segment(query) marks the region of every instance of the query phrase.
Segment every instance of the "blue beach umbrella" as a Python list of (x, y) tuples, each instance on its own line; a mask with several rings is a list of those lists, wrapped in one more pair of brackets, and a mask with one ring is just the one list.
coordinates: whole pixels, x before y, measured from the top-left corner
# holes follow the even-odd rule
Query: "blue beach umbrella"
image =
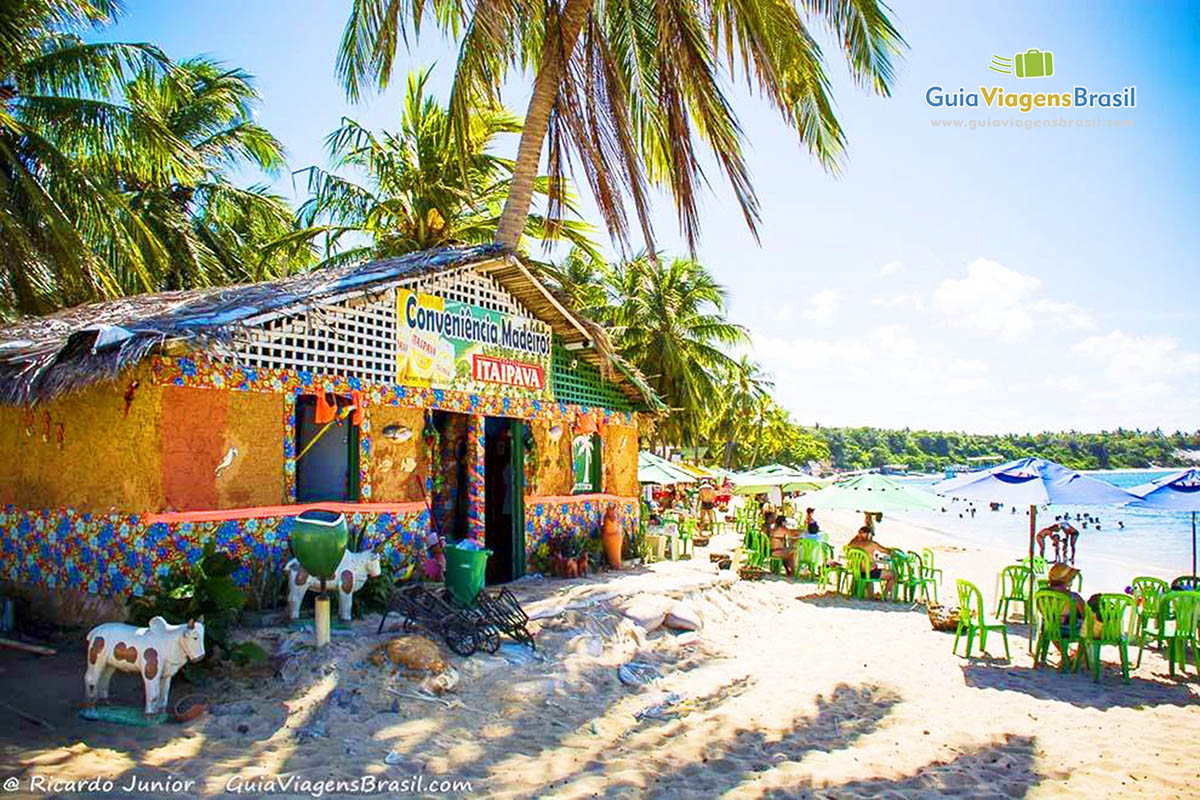
[(1192, 528), (1192, 575), (1197, 573), (1197, 552), (1196, 515), (1200, 508), (1200, 469), (1190, 468), (1132, 488), (1129, 491), (1140, 498), (1128, 504), (1131, 507), (1173, 512), (1191, 512)]
[[(1029, 557), (1031, 566), (1034, 558), (1037, 506), (1049, 504), (1091, 505), (1123, 505), (1141, 498), (1113, 485), (1082, 474), (1055, 462), (1039, 458), (1023, 458), (992, 468), (964, 474), (935, 484), (932, 490), (940, 494), (988, 502), (1003, 502), (1015, 505), (1029, 504)], [(1033, 639), (1033, 615), (1030, 615), (1030, 644)], [(1030, 602), (1034, 589), (1034, 581), (1030, 580)]]

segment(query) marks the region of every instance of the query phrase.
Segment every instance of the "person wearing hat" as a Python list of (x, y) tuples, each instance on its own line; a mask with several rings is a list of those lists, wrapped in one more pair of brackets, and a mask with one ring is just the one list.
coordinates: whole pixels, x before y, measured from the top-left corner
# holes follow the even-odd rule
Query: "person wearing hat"
[[(1048, 577), (1048, 589), (1068, 595), (1075, 610), (1075, 618), (1073, 628), (1071, 624), (1069, 609), (1060, 621), (1060, 632), (1063, 637), (1071, 636), (1078, 633), (1085, 618), (1085, 603), (1081, 596), (1072, 590), (1071, 586), (1079, 574), (1079, 570), (1065, 563), (1060, 562), (1052, 565), (1049, 570)], [(1057, 641), (1061, 658), (1066, 659), (1067, 655)]]

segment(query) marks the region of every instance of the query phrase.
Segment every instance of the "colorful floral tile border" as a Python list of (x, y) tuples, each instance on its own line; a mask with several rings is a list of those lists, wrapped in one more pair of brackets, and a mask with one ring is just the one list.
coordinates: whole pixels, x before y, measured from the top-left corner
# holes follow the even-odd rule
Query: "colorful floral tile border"
[[(109, 596), (141, 595), (177, 562), (196, 563), (202, 557), (204, 541), (213, 536), (219, 549), (243, 560), (233, 577), (240, 585), (248, 585), (256, 570), (279, 571), (290, 557), (289, 542), (294, 516), (259, 517), (206, 522), (152, 523), (138, 514), (91, 514), (70, 509), (24, 510), (8, 504), (0, 513), (0, 577), (21, 583), (75, 588)], [(408, 512), (348, 513), (347, 522), (353, 529), (365, 524), (363, 547), (377, 550), (397, 567), (424, 561), (427, 552), (428, 510)]]
[(542, 498), (535, 496), (526, 498), (525, 515), (527, 560), (532, 563), (535, 552), (544, 545), (553, 532), (559, 529), (574, 533), (578, 537), (596, 539), (605, 513), (610, 506), (615, 506), (622, 529), (628, 534), (636, 530), (639, 523), (640, 504), (638, 499), (604, 494), (590, 494), (571, 497)]

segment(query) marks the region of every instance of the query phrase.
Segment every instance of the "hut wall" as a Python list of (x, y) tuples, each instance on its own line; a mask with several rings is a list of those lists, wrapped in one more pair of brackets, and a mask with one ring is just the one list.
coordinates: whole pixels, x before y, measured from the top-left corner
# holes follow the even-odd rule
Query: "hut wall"
[(559, 532), (594, 541), (593, 547), (599, 547), (600, 528), (604, 515), (610, 506), (616, 507), (619, 521), (626, 536), (631, 535), (638, 526), (639, 503), (637, 497), (620, 497), (609, 494), (582, 494), (570, 496), (528, 498), (525, 511), (526, 525), (526, 554), (529, 570), (545, 572), (548, 567), (549, 549), (548, 540)]
[[(544, 420), (535, 420), (531, 422), (536, 442), (537, 460), (536, 468), (530, 471), (535, 480), (531, 483), (527, 481), (526, 489), (527, 495), (538, 496), (554, 496), (570, 494), (574, 483), (571, 455), (569, 425), (566, 421)], [(551, 440), (550, 430), (557, 426), (561, 432), (557, 442)]]
[[(68, 509), (25, 511), (7, 505), (0, 514), (0, 577), (23, 586), (78, 589), (115, 598), (129, 594), (140, 595), (153, 588), (174, 562), (199, 563), (205, 541), (211, 537), (218, 548), (243, 561), (233, 577), (240, 586), (258, 586), (264, 575), (277, 574), (289, 556), (289, 536), (299, 507), (255, 509), (230, 517), (192, 513), (148, 514), (111, 513), (87, 514)], [(378, 550), (399, 569), (424, 562), (428, 513), (423, 503), (363, 506), (351, 504), (320, 504), (345, 510), (351, 526), (365, 525), (364, 545)]]
[(30, 408), (0, 406), (0, 503), (30, 508), (70, 508), (88, 512), (136, 509), (161, 510), (163, 497), (160, 445), (163, 389), (147, 379), (148, 369), (135, 369), (123, 374), (116, 383), (106, 381), (52, 402)]
[[(393, 406), (368, 407), (366, 411), (372, 433), (373, 450), (368, 457), (366, 467), (372, 489), (371, 499), (375, 502), (398, 502), (423, 501), (426, 496), (426, 480), (429, 475), (429, 461), (423, 437), (424, 413), (422, 409)], [(389, 438), (384, 432), (394, 425), (396, 429), (396, 438)]]
[(602, 435), (602, 454), (603, 488), (606, 493), (618, 496), (629, 497), (638, 497), (639, 487), (637, 475), (638, 437), (636, 427), (610, 424), (605, 429)]
[(283, 412), (284, 398), (277, 394), (257, 394), (219, 390), (166, 386), (163, 391), (161, 453), (163, 496), (163, 511), (185, 511), (279, 505), (284, 501)]

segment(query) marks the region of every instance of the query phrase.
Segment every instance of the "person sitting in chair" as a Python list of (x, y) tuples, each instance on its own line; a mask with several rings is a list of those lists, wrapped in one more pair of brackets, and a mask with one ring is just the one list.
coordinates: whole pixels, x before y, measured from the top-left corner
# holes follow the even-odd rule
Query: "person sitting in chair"
[(820, 530), (820, 526), (814, 515), (814, 509), (810, 507), (806, 509), (804, 524), (804, 532), (801, 534), (806, 538), (819, 538)]
[[(1074, 627), (1072, 627), (1070, 617), (1070, 607), (1059, 622), (1060, 626), (1060, 635), (1064, 637), (1075, 635), (1080, 631), (1085, 617), (1085, 602), (1079, 594), (1073, 591), (1071, 587), (1080, 571), (1064, 563), (1054, 563), (1049, 570), (1048, 577), (1049, 589), (1065, 595), (1070, 599), (1075, 611)], [(1061, 657), (1065, 660), (1068, 656), (1059, 642), (1055, 642)]]
[(786, 527), (786, 518), (773, 512), (766, 512), (763, 517), (763, 528), (770, 541), (770, 550), (771, 556), (779, 558), (783, 561), (786, 574), (793, 576), (795, 568), (795, 554), (794, 549), (788, 546), (788, 539), (798, 536), (798, 532)]
[[(875, 542), (873, 530), (864, 525), (846, 545), (847, 548), (855, 548), (863, 550), (872, 558), (873, 562), (877, 559), (890, 557), (892, 549)], [(893, 571), (887, 567), (873, 566), (870, 573), (871, 579), (882, 579), (884, 595), (890, 594), (895, 577)]]

